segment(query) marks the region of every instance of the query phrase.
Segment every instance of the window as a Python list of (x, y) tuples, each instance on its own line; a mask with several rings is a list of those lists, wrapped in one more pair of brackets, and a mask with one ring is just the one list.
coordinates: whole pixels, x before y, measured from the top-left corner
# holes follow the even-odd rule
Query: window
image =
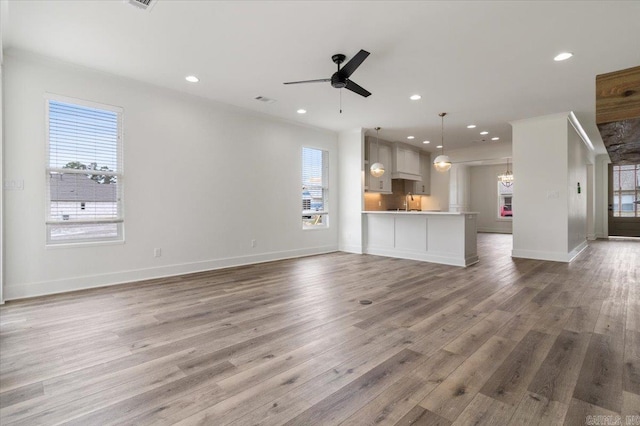
[(638, 204), (640, 199), (640, 164), (633, 165), (613, 165), (613, 217), (640, 217), (640, 205)]
[(499, 179), (498, 180), (498, 218), (503, 219), (511, 219), (513, 215), (512, 207), (513, 193), (513, 181), (506, 183), (506, 184)]
[(123, 241), (122, 174), (122, 140), (121, 135), (122, 109), (109, 106), (50, 96), (47, 100), (47, 151), (48, 159), (46, 171), (47, 195), (47, 212), (46, 223), (48, 244), (57, 244), (98, 241)]
[(328, 152), (317, 149), (302, 147), (302, 221), (303, 229), (314, 229), (328, 226), (328, 208), (327, 203), (328, 181)]

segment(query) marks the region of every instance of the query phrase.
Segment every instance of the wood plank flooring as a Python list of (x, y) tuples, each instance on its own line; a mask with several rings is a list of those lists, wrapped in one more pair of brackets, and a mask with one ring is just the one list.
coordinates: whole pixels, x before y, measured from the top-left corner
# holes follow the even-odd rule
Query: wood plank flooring
[[(191, 425), (359, 425), (568, 424), (611, 424), (619, 416), (620, 424), (640, 424), (640, 241), (595, 241), (571, 264), (510, 258), (511, 236), (479, 234), (480, 263), (467, 269), (384, 257), (335, 253), (11, 302), (0, 308), (0, 425), (72, 424), (77, 425), (168, 424)], [(373, 300), (371, 305), (359, 305), (360, 298)]]

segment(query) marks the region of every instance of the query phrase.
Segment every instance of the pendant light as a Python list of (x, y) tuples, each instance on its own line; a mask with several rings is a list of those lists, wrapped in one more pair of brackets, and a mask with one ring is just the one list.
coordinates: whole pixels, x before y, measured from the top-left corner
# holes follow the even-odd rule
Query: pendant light
[(451, 167), (451, 162), (448, 156), (444, 155), (444, 116), (448, 113), (443, 112), (438, 115), (441, 117), (441, 144), (442, 148), (441, 155), (438, 155), (434, 160), (434, 166), (438, 172), (444, 172), (448, 171)]
[(507, 158), (507, 169), (505, 173), (499, 175), (498, 178), (499, 180), (502, 184), (503, 185), (507, 187), (511, 187), (513, 185), (514, 177), (509, 165), (509, 158)]
[[(381, 177), (384, 173), (385, 172), (384, 165), (379, 162), (375, 162), (377, 163), (372, 164), (370, 168), (370, 172), (373, 177)], [(379, 133), (380, 127), (375, 127), (376, 133), (376, 149), (377, 153), (376, 155), (376, 159), (379, 160)]]

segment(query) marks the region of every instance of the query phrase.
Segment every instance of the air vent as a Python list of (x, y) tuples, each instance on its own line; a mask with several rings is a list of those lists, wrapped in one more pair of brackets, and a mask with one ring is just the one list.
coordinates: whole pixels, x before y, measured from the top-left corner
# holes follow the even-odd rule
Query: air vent
[(274, 99), (269, 98), (262, 96), (257, 96), (253, 99), (260, 101), (260, 102), (269, 103), (273, 103), (277, 101)]
[(138, 8), (143, 10), (150, 11), (155, 4), (158, 0), (124, 0), (125, 2)]

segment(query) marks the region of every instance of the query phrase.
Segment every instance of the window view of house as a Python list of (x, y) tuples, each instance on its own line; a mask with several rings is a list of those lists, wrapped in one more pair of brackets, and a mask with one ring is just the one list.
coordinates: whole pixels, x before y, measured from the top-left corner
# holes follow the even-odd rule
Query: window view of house
[(640, 163), (633, 165), (613, 165), (613, 217), (640, 217)]
[(82, 241), (122, 240), (121, 192), (122, 194), (120, 156), (120, 112), (110, 107), (104, 109), (48, 99), (48, 155), (47, 180), (48, 189), (47, 236), (48, 243), (64, 243)]
[(302, 149), (302, 219), (303, 229), (309, 229), (321, 227), (326, 227), (328, 223), (327, 201), (328, 179), (327, 167), (328, 159), (328, 151), (304, 147)]

